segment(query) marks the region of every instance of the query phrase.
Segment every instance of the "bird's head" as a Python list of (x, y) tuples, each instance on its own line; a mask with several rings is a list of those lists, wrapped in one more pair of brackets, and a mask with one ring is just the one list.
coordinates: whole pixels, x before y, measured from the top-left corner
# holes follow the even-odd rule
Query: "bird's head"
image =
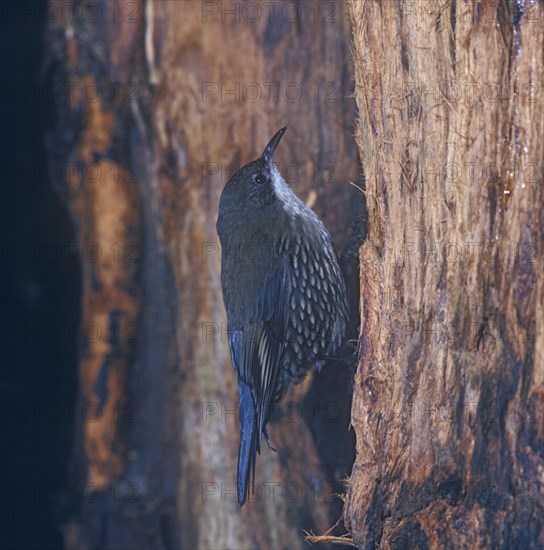
[(250, 210), (262, 208), (275, 202), (287, 185), (273, 162), (274, 153), (286, 129), (285, 126), (274, 135), (259, 158), (247, 164), (239, 170), (230, 178), (225, 187), (221, 198), (220, 213), (223, 207), (240, 209), (241, 213), (246, 213)]

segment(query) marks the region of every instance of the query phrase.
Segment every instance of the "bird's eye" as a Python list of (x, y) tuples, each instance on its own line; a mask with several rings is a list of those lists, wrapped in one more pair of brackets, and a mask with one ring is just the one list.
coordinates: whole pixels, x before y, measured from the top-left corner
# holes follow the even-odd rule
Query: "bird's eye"
[(264, 184), (267, 180), (266, 176), (264, 174), (260, 173), (256, 175), (255, 179), (256, 183), (260, 184)]

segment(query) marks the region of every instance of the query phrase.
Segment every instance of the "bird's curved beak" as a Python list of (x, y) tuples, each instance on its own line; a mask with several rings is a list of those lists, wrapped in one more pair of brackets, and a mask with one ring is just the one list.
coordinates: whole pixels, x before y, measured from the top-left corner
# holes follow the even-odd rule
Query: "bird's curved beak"
[(262, 155), (262, 157), (266, 163), (271, 163), (274, 153), (274, 152), (287, 128), (288, 127), (284, 127), (278, 131), (272, 138), (266, 147)]

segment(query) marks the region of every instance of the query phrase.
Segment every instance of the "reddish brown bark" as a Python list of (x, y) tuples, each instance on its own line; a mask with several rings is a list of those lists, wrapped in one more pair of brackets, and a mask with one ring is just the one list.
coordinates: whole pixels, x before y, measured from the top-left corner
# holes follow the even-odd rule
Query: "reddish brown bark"
[(351, 477), (345, 516), (357, 546), (369, 548), (535, 548), (544, 546), (544, 494), (542, 474), (544, 466), (543, 226), (544, 12), (542, 3), (501, 2), (424, 4), (351, 0), (350, 10), (355, 40), (356, 97), (360, 114), (357, 138), (366, 173), (370, 233), (361, 251), (362, 357), (356, 374), (352, 418), (357, 436), (357, 457)]

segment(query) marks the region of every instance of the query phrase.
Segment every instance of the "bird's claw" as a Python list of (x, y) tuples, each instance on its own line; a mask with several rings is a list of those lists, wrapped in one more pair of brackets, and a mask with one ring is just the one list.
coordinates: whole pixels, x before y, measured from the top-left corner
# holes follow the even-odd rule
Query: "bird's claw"
[(266, 427), (265, 427), (263, 432), (267, 443), (269, 447), (272, 451), (277, 452), (277, 450), (273, 445), (270, 438)]

